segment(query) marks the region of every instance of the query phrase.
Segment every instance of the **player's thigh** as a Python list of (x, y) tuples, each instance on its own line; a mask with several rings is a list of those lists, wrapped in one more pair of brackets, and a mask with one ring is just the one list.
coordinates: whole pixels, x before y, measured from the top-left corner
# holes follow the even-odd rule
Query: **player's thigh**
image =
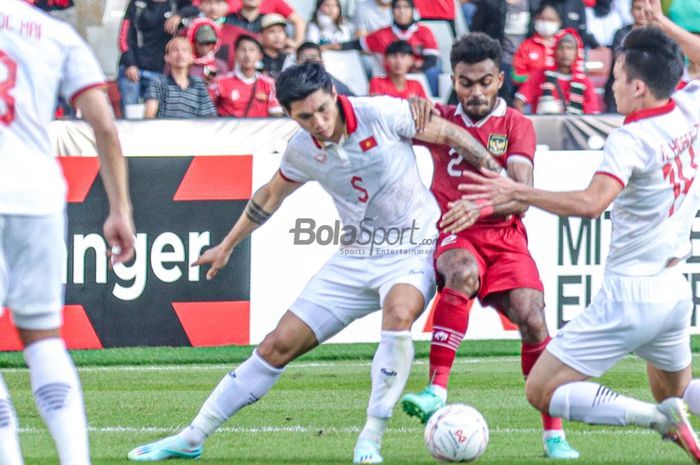
[(477, 293), (479, 288), (481, 271), (484, 267), (477, 258), (477, 254), (473, 251), (467, 241), (458, 241), (454, 247), (436, 250), (435, 268), (440, 281), (441, 287), (447, 287), (471, 296)]
[(63, 285), (62, 280), (63, 266), (65, 258), (65, 239), (66, 225), (65, 212), (43, 216), (28, 216), (10, 215), (5, 217), (3, 240), (4, 258), (7, 276), (6, 280), (5, 303), (12, 311), (15, 324), (20, 328), (31, 330), (48, 330), (60, 327), (62, 323)]
[(580, 373), (593, 377), (599, 377), (611, 368), (628, 353), (633, 350), (630, 340), (632, 328), (627, 320), (620, 302), (608, 301), (606, 293), (602, 290), (591, 303), (578, 315), (559, 330), (557, 334), (547, 346), (547, 351), (563, 363)]
[(380, 301), (378, 292), (371, 288), (368, 271), (370, 259), (344, 256), (339, 252), (332, 256), (311, 279), (290, 307), (290, 311), (311, 328), (318, 342), (322, 343), (339, 332), (353, 321), (380, 309)]
[(420, 253), (421, 249), (416, 249), (416, 255), (408, 255), (380, 257), (373, 259), (369, 271), (372, 276), (372, 287), (377, 290), (383, 314), (383, 329), (408, 330), (412, 324), (422, 313), (435, 294), (436, 286), (432, 253)]
[(692, 377), (691, 368), (692, 356), (690, 346), (689, 324), (693, 306), (692, 299), (678, 301), (672, 308), (658, 308), (661, 315), (660, 321), (651, 323), (662, 328), (658, 335), (635, 351), (639, 356), (648, 361), (647, 368), (651, 390), (655, 398), (660, 401), (669, 397), (682, 395)]

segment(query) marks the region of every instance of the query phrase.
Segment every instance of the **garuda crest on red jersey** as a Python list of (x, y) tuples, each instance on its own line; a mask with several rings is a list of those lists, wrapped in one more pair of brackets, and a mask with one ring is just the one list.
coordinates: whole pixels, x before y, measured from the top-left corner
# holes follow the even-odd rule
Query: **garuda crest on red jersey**
[(490, 134), (488, 139), (487, 146), (488, 151), (497, 156), (503, 155), (506, 151), (508, 146), (508, 139), (507, 135), (497, 134)]

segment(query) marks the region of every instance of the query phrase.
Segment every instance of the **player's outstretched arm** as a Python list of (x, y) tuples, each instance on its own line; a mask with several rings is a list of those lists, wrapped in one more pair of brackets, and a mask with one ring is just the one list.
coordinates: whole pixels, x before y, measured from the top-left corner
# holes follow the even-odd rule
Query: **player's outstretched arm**
[(480, 199), (485, 199), (489, 205), (499, 205), (514, 201), (521, 202), (561, 216), (577, 216), (589, 218), (595, 218), (601, 215), (623, 189), (619, 182), (608, 176), (600, 174), (594, 175), (588, 187), (582, 191), (556, 192), (541, 190), (515, 181), (507, 177), (500, 176), (482, 168), (482, 175), (466, 172), (462, 175), (471, 179), (475, 184), (460, 184), (460, 190), (471, 192), (463, 198), (474, 201)]
[(223, 240), (216, 246), (205, 251), (191, 266), (211, 265), (206, 277), (209, 281), (214, 278), (220, 269), (226, 265), (232, 252), (236, 246), (270, 218), (277, 210), (286, 198), (303, 184), (285, 180), (277, 171), (272, 179), (255, 193), (231, 230)]
[(693, 34), (679, 26), (666, 17), (663, 13), (660, 0), (645, 0), (644, 13), (648, 22), (657, 26), (677, 42), (686, 56), (694, 63), (700, 63), (700, 36)]
[(415, 135), (415, 138), (423, 142), (447, 145), (453, 147), (462, 158), (476, 168), (485, 168), (494, 172), (500, 172), (502, 168), (499, 163), (495, 160), (483, 145), (471, 135), (468, 131), (440, 117), (433, 116), (425, 126), (423, 130)]
[(110, 247), (111, 260), (113, 264), (129, 260), (134, 253), (134, 232), (131, 201), (129, 196), (127, 168), (122, 152), (117, 130), (106, 94), (101, 88), (93, 88), (84, 92), (77, 97), (75, 104), (85, 119), (92, 128), (95, 134), (97, 152), (100, 159), (100, 172), (110, 205), (110, 213), (103, 226), (104, 235)]

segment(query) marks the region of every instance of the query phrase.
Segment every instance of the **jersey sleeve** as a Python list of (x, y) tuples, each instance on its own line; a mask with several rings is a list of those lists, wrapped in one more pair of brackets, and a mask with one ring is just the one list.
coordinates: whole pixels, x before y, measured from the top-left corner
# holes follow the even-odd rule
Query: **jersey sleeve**
[(305, 133), (297, 133), (290, 141), (284, 153), (280, 163), (279, 172), (284, 179), (291, 182), (304, 183), (313, 179), (304, 169), (303, 156), (296, 148), (295, 140), (299, 137), (311, 137), (309, 134), (304, 132)]
[(603, 159), (595, 173), (608, 176), (616, 180), (622, 187), (626, 186), (629, 180), (635, 171), (644, 168), (643, 151), (638, 142), (634, 137), (621, 128), (612, 132), (608, 137), (605, 144), (603, 152)]
[(365, 52), (378, 53), (384, 53), (384, 50), (382, 38), (383, 30), (379, 30), (371, 33), (366, 36), (359, 39), (362, 47)]
[(536, 146), (536, 133), (532, 121), (514, 110), (510, 110), (513, 116), (509, 126), (508, 143), (506, 163), (521, 161), (525, 162), (524, 157), (534, 166), (534, 158)]
[(688, 82), (688, 84), (682, 89), (673, 93), (673, 98), (679, 107), (681, 107), (686, 114), (689, 114), (692, 120), (696, 123), (700, 122), (700, 79), (696, 78)]
[(65, 53), (62, 68), (62, 79), (60, 87), (60, 92), (64, 98), (72, 104), (74, 104), (76, 99), (81, 93), (94, 87), (103, 86), (105, 83), (105, 77), (95, 57), (85, 42), (72, 29), (66, 28), (70, 35), (65, 42)]
[(422, 53), (424, 55), (434, 55), (439, 56), (440, 52), (439, 51), (438, 45), (434, 35), (431, 30), (427, 27), (421, 25), (419, 31), (420, 35), (419, 35), (421, 44), (423, 48)]
[(389, 97), (376, 97), (382, 117), (386, 124), (389, 130), (401, 137), (412, 139), (416, 134), (415, 122), (407, 100)]
[(279, 14), (288, 19), (295, 11), (290, 5), (283, 0), (276, 0), (274, 3), (274, 12)]

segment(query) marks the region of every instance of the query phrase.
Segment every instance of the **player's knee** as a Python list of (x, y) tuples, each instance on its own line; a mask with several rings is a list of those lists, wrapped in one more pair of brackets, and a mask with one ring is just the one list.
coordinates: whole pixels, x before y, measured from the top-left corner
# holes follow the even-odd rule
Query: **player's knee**
[(295, 350), (294, 346), (282, 332), (275, 330), (267, 335), (260, 344), (256, 348), (257, 354), (270, 364), (279, 367), (284, 366), (294, 358)]
[(517, 323), (524, 343), (535, 344), (543, 341), (547, 336), (547, 331), (544, 310), (542, 306), (535, 304), (529, 304), (514, 309), (514, 312), (517, 316)]
[(398, 304), (386, 305), (385, 304), (383, 322), (383, 329), (397, 331), (410, 330), (415, 319), (419, 316), (420, 310), (414, 309), (407, 305), (396, 303)]
[(529, 377), (526, 382), (525, 391), (527, 400), (533, 407), (542, 412), (548, 413), (549, 405), (549, 396), (546, 395), (545, 387), (537, 378)]
[(447, 287), (458, 291), (468, 296), (472, 296), (478, 292), (479, 286), (479, 278), (478, 271), (475, 266), (465, 266), (455, 269), (449, 270), (446, 274), (445, 282)]

